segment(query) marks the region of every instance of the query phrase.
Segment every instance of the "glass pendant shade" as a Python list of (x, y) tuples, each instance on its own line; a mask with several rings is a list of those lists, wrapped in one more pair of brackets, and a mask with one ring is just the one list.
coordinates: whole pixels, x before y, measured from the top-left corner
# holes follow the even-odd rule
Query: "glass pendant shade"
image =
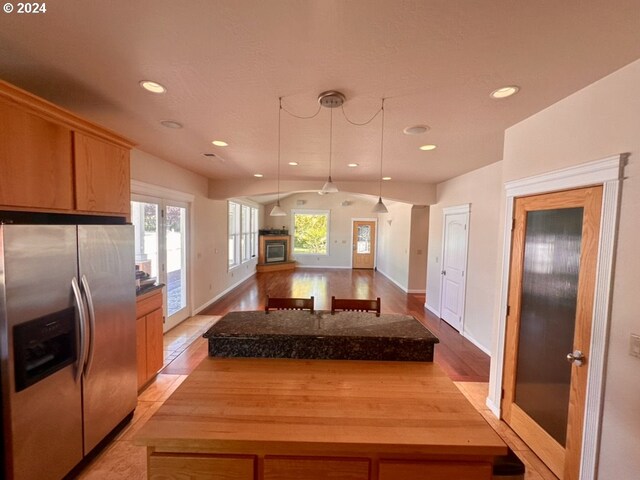
[(387, 208), (382, 201), (381, 197), (379, 197), (379, 199), (375, 206), (374, 205), (373, 212), (376, 213), (388, 213), (388, 209)]
[(324, 185), (321, 190), (324, 194), (329, 193), (336, 193), (339, 191), (335, 183), (332, 182), (332, 180), (331, 176), (329, 176), (327, 181)]
[(272, 209), (270, 213), (270, 216), (287, 216), (286, 212), (282, 209), (278, 200), (277, 202)]

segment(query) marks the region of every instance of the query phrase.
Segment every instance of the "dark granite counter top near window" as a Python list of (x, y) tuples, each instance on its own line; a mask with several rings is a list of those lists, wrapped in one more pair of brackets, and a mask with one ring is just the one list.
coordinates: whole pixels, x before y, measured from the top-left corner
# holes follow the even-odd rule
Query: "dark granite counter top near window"
[(163, 288), (165, 284), (161, 283), (155, 283), (150, 285), (142, 287), (136, 289), (136, 296), (140, 296), (159, 289)]
[(433, 346), (440, 341), (430, 331), (411, 316), (398, 314), (383, 314), (377, 318), (373, 313), (355, 312), (339, 312), (334, 315), (322, 311), (312, 314), (307, 311), (281, 310), (267, 314), (263, 311), (229, 312), (203, 335), (209, 340), (209, 355), (219, 357), (259, 357), (282, 358), (429, 361), (433, 361)]

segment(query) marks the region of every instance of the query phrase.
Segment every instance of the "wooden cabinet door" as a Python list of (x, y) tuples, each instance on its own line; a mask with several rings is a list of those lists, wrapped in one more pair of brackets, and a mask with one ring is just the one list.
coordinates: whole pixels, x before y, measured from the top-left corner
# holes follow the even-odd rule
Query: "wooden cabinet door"
[(75, 177), (76, 209), (81, 211), (109, 213), (130, 214), (130, 179), (129, 150), (74, 131)]
[(0, 102), (0, 205), (22, 207), (69, 210), (73, 209), (73, 197), (72, 180), (73, 176), (71, 150), (71, 131), (67, 128), (53, 123), (11, 105)]
[(180, 480), (184, 479), (197, 480), (254, 480), (254, 470), (255, 458), (251, 456), (225, 456), (182, 454), (152, 454), (149, 458), (148, 480)]
[(163, 314), (161, 308), (149, 313), (146, 317), (146, 368), (147, 378), (154, 376), (162, 367), (164, 362), (163, 339)]
[(379, 467), (379, 480), (451, 480), (455, 479), (466, 480), (491, 480), (492, 476), (492, 467), (490, 463), (474, 462), (422, 462), (400, 461), (387, 461), (381, 460)]
[(146, 338), (146, 317), (143, 316), (136, 319), (136, 349), (137, 367), (138, 389), (139, 389), (147, 382), (147, 361)]
[[(369, 480), (370, 464), (368, 459), (351, 458), (293, 457), (266, 457), (264, 463), (264, 480), (323, 480), (327, 479), (336, 480)], [(395, 477), (396, 480), (402, 477)]]

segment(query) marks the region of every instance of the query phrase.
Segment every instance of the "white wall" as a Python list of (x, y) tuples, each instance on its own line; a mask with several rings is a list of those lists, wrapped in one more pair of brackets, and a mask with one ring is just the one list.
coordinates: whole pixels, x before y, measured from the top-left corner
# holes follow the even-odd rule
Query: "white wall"
[(619, 231), (614, 279), (603, 416), (598, 478), (603, 480), (637, 478), (640, 471), (640, 360), (629, 355), (630, 333), (640, 334), (640, 256), (636, 248), (640, 234), (640, 88), (640, 64), (639, 60), (557, 103), (507, 130), (505, 137), (504, 164), (504, 177), (506, 181), (567, 167), (625, 152), (630, 153), (622, 189)]
[(409, 267), (411, 234), (412, 206), (404, 203), (387, 202), (388, 213), (380, 215), (378, 240), (379, 244), (377, 262), (378, 271), (383, 274), (405, 291), (409, 291)]
[(437, 193), (438, 203), (430, 207), (427, 275), (426, 276), (426, 302), (429, 309), (435, 312), (440, 312), (441, 257), (443, 226), (443, 208), (464, 204), (471, 204), (469, 220), (469, 243), (464, 323), (463, 334), (487, 352), (491, 349), (495, 305), (498, 299), (499, 272), (497, 266), (501, 253), (498, 248), (498, 241), (500, 230), (500, 207), (502, 187), (502, 162), (495, 163), (444, 182), (437, 185)]
[[(228, 219), (227, 202), (223, 200), (212, 200), (208, 198), (208, 179), (178, 166), (138, 150), (132, 150), (131, 155), (131, 179), (150, 184), (194, 195), (194, 200), (190, 207), (190, 251), (189, 262), (191, 283), (190, 287), (191, 311), (196, 312), (219, 297), (231, 287), (247, 278), (255, 273), (255, 259), (228, 272), (227, 243), (227, 225)], [(263, 216), (259, 211), (259, 219)]]
[(411, 222), (409, 264), (409, 270), (408, 289), (410, 293), (425, 293), (426, 283), (427, 255), (429, 223), (429, 206), (417, 206), (413, 205), (411, 213)]
[[(302, 266), (313, 267), (326, 267), (351, 268), (352, 238), (352, 218), (359, 218), (376, 219), (377, 215), (372, 212), (375, 200), (342, 192), (320, 196), (315, 192), (290, 195), (280, 201), (281, 207), (288, 215), (283, 217), (273, 217), (269, 215), (273, 205), (267, 205), (264, 209), (264, 226), (281, 229), (284, 225), (292, 235), (293, 231), (291, 210), (330, 210), (330, 215), (328, 255), (294, 255), (294, 259)], [(342, 202), (349, 202), (345, 207)], [(297, 204), (304, 201), (302, 205)]]

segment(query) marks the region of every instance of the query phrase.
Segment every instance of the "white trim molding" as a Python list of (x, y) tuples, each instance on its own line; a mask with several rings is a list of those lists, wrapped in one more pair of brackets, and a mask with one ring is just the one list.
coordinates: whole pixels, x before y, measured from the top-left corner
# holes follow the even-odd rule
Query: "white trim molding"
[(395, 279), (391, 277), (391, 276), (380, 269), (378, 267), (377, 272), (379, 273), (386, 277), (390, 281), (404, 292), (409, 294), (407, 287), (406, 287), (401, 284)]
[(194, 201), (195, 196), (192, 194), (174, 190), (164, 187), (143, 182), (136, 180), (131, 180), (131, 193), (139, 195), (163, 198), (164, 199), (190, 203)]
[(595, 185), (603, 185), (603, 197), (597, 266), (589, 366), (580, 471), (580, 480), (595, 480), (600, 442), (606, 356), (610, 319), (610, 300), (612, 292), (613, 267), (617, 234), (621, 187), (627, 154), (619, 154), (604, 159), (505, 183), (506, 204), (503, 234), (503, 244), (500, 310), (497, 332), (497, 349), (491, 363), (489, 393), (486, 403), (495, 415), (499, 417), (502, 386), (508, 292), (513, 206), (516, 197)]
[(440, 314), (439, 310), (425, 302), (424, 307), (439, 318), (440, 318)]

